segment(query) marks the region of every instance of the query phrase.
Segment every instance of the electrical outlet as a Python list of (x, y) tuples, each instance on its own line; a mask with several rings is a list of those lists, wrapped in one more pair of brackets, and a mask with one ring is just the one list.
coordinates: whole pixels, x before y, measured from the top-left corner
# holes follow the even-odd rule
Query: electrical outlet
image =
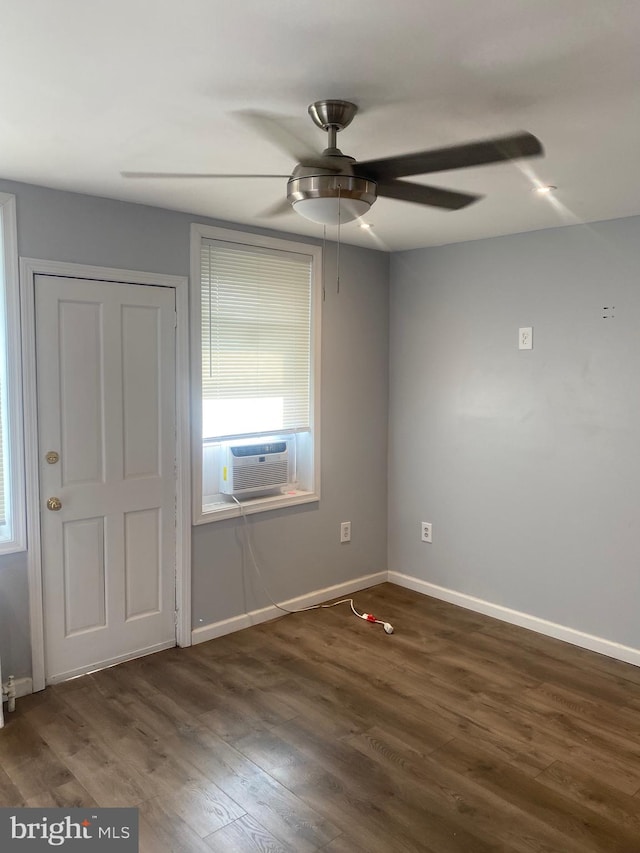
[(520, 350), (532, 350), (532, 335), (533, 331), (532, 327), (521, 327), (519, 329), (518, 346)]
[(346, 521), (341, 523), (340, 528), (340, 543), (346, 543), (351, 541), (351, 521)]
[(432, 543), (432, 524), (428, 522), (421, 522), (421, 539), (423, 542)]

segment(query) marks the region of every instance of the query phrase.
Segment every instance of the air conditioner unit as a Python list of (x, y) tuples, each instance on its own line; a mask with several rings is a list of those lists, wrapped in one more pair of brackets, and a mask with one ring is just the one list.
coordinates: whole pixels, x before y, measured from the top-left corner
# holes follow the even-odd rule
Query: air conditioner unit
[(220, 494), (245, 495), (277, 490), (291, 483), (291, 441), (286, 439), (270, 441), (270, 442), (251, 444), (228, 445), (224, 447), (220, 469), (221, 473)]

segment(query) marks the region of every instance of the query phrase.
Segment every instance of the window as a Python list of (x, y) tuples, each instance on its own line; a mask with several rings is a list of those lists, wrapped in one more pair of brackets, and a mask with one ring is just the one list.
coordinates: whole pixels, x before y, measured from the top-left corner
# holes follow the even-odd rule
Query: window
[[(192, 352), (194, 399), (194, 520), (202, 522), (238, 514), (231, 493), (241, 499), (248, 513), (319, 499), (319, 390), (321, 249), (313, 245), (196, 225), (192, 229)], [(235, 483), (229, 466), (236, 472)]]
[(15, 198), (11, 195), (0, 193), (0, 553), (9, 553), (25, 549), (24, 470), (23, 465), (21, 381), (17, 257)]

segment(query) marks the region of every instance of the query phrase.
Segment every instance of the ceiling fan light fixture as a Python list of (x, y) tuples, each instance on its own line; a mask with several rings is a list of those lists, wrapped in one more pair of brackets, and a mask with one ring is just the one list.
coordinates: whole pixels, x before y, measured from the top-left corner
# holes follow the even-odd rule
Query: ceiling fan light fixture
[(289, 180), (287, 197), (296, 212), (305, 218), (317, 223), (327, 225), (335, 225), (352, 221), (367, 213), (376, 198), (376, 185), (374, 181), (347, 175), (326, 174), (300, 177), (294, 177)]
[(321, 224), (333, 226), (355, 220), (366, 213), (370, 208), (370, 204), (366, 201), (351, 199), (340, 199), (334, 198), (308, 198), (293, 203), (293, 208), (298, 214), (311, 221)]

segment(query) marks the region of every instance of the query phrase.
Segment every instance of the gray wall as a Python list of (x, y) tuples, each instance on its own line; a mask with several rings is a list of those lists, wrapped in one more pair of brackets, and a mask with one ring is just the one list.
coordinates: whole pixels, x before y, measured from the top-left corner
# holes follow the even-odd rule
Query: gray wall
[(5, 681), (8, 675), (13, 674), (19, 677), (31, 674), (30, 630), (26, 558), (24, 553), (0, 556), (0, 657), (2, 661), (2, 677)]
[[(640, 583), (638, 534), (640, 505), (640, 217), (396, 254), (391, 263), (390, 383), (389, 569), (640, 649)], [(517, 351), (517, 331), (519, 326), (533, 326), (534, 350)], [(420, 543), (419, 521), (433, 522), (433, 545)], [(603, 319), (603, 307), (615, 305), (615, 318)]]
[[(386, 420), (390, 411), (389, 488), (389, 569), (637, 648), (640, 644), (637, 520), (640, 515), (640, 394), (638, 390), (640, 293), (640, 219), (634, 218), (397, 254), (391, 257), (391, 345), (388, 349), (388, 256), (345, 245), (341, 251), (341, 292), (335, 291), (335, 245), (327, 248), (327, 297), (323, 310), (322, 503), (250, 517), (255, 550), (276, 601), (386, 569)], [(202, 217), (0, 181), (0, 188), (17, 196), (20, 253), (24, 256), (184, 275), (189, 273), (189, 225)], [(222, 521), (193, 529), (194, 627), (232, 617), (269, 602), (249, 571), (243, 584), (242, 546), (238, 521)], [(29, 675), (30, 667), (26, 566), (24, 554), (0, 558), (0, 647), (4, 674)], [(517, 351), (517, 328), (534, 326), (534, 351)], [(338, 545), (338, 523), (348, 518), (353, 524), (353, 543)], [(434, 544), (425, 546), (419, 539), (419, 521), (433, 522)], [(615, 317), (603, 320), (603, 307), (615, 305)]]
[[(386, 569), (386, 477), (388, 378), (388, 258), (387, 254), (343, 245), (340, 254), (340, 294), (335, 291), (335, 245), (327, 244), (327, 295), (323, 310), (322, 403), (322, 495), (321, 504), (251, 516), (256, 555), (276, 601)], [(17, 200), (19, 252), (21, 256), (180, 275), (189, 275), (189, 227), (193, 221), (240, 227), (181, 213), (10, 182), (0, 181), (0, 190), (13, 193)], [(243, 592), (241, 542), (238, 521), (222, 521), (193, 529), (194, 627), (241, 614), (269, 602), (249, 576)], [(18, 677), (30, 674), (30, 660), (26, 562), (24, 554), (0, 559), (0, 648), (4, 676), (13, 673)], [(352, 520), (352, 543), (339, 546), (339, 521)]]

